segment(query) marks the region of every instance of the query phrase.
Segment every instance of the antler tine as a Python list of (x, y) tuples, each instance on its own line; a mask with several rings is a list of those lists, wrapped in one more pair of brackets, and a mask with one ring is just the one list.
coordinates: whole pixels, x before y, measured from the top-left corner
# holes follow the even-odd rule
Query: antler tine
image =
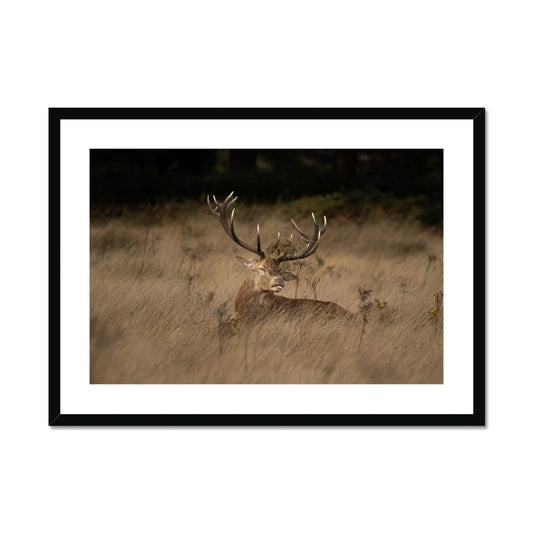
[(311, 213), (314, 225), (314, 229), (313, 236), (311, 237), (301, 230), (293, 219), (290, 219), (295, 228), (306, 244), (306, 248), (296, 255), (284, 256), (278, 260), (281, 261), (285, 261), (302, 259), (312, 254), (318, 249), (320, 238), (326, 231), (327, 221), (326, 217), (324, 215), (324, 225), (321, 231), (315, 217), (314, 213)]
[(220, 214), (215, 211), (219, 208), (218, 207), (217, 205), (214, 209), (212, 206), (209, 197), (209, 195), (207, 195), (207, 203), (210, 210), (215, 216), (220, 217)]
[(210, 209), (213, 214), (218, 217), (223, 216), (228, 207), (229, 207), (237, 200), (237, 196), (230, 201), (230, 198), (233, 196), (234, 192), (231, 192), (221, 204), (217, 200), (215, 195), (213, 193), (213, 200), (216, 206), (213, 208), (210, 202), (209, 195), (207, 195), (207, 202)]
[(326, 232), (327, 220), (325, 215), (324, 217), (324, 225), (322, 230), (319, 230), (319, 227), (315, 217), (314, 213), (311, 213), (313, 219), (314, 225), (314, 233), (313, 237), (310, 237), (299, 228), (295, 221), (291, 217), (291, 221), (297, 231), (306, 243), (317, 240), (318, 231), (322, 235)]
[(234, 227), (234, 218), (235, 208), (232, 209), (230, 225), (228, 225), (227, 214), (227, 209), (233, 205), (239, 197), (235, 196), (233, 199), (232, 197), (234, 193), (232, 191), (221, 204), (219, 203), (213, 194), (213, 200), (215, 204), (215, 207), (212, 206), (208, 194), (207, 199), (207, 204), (212, 214), (219, 218), (220, 223), (225, 232), (229, 235), (235, 243), (253, 253), (259, 255), (259, 257), (264, 258), (264, 253), (261, 249), (260, 245), (259, 228), (258, 225), (257, 244), (257, 249), (245, 243), (237, 237)]
[(299, 228), (294, 220), (294, 219), (291, 218), (290, 220), (299, 234), (303, 237), (304, 241), (309, 242), (310, 238)]

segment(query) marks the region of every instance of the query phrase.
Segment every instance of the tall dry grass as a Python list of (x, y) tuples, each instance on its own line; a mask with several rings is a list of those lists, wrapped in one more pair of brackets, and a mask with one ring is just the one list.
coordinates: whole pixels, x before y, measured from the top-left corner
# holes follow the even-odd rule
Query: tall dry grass
[[(300, 263), (289, 265), (299, 281), (286, 284), (283, 295), (333, 301), (358, 315), (352, 323), (323, 319), (306, 320), (279, 316), (233, 333), (219, 329), (219, 324), (231, 316), (235, 296), (247, 273), (234, 256), (250, 254), (230, 241), (214, 217), (206, 212), (198, 212), (183, 220), (145, 226), (117, 219), (91, 224), (91, 383), (443, 383), (442, 323), (442, 238), (427, 230), (386, 219), (359, 224), (344, 220), (330, 220), (318, 252)], [(237, 221), (239, 235), (253, 243), (253, 220), (260, 222), (265, 241), (279, 230), (290, 233), (288, 219), (266, 209), (248, 213)], [(300, 220), (302, 228), (309, 228), (312, 222)]]

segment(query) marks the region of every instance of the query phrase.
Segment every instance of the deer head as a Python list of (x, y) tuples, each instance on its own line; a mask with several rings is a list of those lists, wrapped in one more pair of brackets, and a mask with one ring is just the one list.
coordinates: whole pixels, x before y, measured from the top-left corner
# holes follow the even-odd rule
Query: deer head
[(237, 256), (237, 259), (246, 267), (251, 271), (251, 287), (257, 291), (266, 292), (278, 292), (283, 289), (286, 281), (296, 280), (296, 276), (290, 272), (282, 270), (279, 265), (275, 260), (259, 259), (247, 259)]
[(259, 259), (245, 259), (241, 257), (237, 257), (246, 268), (250, 269), (251, 274), (246, 284), (246, 291), (275, 293), (281, 291), (284, 287), (284, 282), (296, 279), (295, 275), (290, 272), (282, 270), (280, 266), (281, 262), (304, 259), (314, 253), (318, 249), (320, 238), (325, 233), (327, 221), (324, 215), (324, 225), (321, 230), (313, 213), (314, 230), (312, 236), (308, 235), (301, 230), (292, 218), (291, 221), (306, 246), (299, 252), (296, 252), (291, 238), (291, 242), (280, 243), (280, 233), (278, 232), (277, 239), (273, 244), (267, 247), (267, 255), (261, 248), (260, 228), (257, 224), (257, 238), (254, 246), (247, 244), (237, 237), (235, 230), (235, 208), (232, 209), (229, 224), (227, 214), (228, 208), (234, 204), (238, 197), (233, 197), (233, 191), (223, 202), (219, 203), (213, 194), (213, 208), (208, 194), (207, 203), (212, 214), (218, 218), (222, 227), (227, 234), (236, 244), (257, 255)]

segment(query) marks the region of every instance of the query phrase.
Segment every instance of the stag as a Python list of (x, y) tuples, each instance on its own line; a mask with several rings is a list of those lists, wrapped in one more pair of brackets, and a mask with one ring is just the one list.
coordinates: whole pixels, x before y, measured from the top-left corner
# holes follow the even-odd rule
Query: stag
[(281, 268), (281, 263), (305, 259), (317, 251), (320, 242), (320, 238), (326, 232), (327, 220), (324, 215), (324, 223), (321, 230), (313, 212), (312, 216), (314, 227), (312, 235), (307, 234), (299, 228), (295, 221), (291, 219), (292, 224), (304, 243), (303, 249), (298, 252), (290, 240), (281, 245), (279, 231), (275, 243), (266, 248), (267, 253), (261, 249), (260, 228), (257, 224), (257, 236), (255, 245), (246, 244), (235, 233), (235, 208), (233, 208), (228, 223), (228, 210), (238, 199), (231, 192), (223, 202), (218, 202), (213, 194), (213, 205), (208, 194), (207, 203), (212, 214), (217, 217), (225, 233), (239, 246), (258, 256), (255, 260), (236, 257), (250, 272), (242, 284), (236, 296), (234, 316), (230, 319), (232, 324), (244, 321), (253, 321), (270, 316), (274, 313), (285, 313), (291, 316), (314, 318), (323, 323), (331, 318), (353, 318), (353, 314), (335, 303), (311, 299), (288, 298), (277, 295), (284, 287), (286, 282), (297, 279), (294, 274)]

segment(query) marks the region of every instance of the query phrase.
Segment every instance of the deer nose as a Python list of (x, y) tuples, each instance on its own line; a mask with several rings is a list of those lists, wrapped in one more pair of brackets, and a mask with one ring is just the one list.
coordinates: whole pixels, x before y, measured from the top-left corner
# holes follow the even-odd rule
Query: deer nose
[(280, 277), (273, 277), (271, 280), (271, 289), (275, 291), (279, 291), (283, 289), (284, 285), (284, 280)]

